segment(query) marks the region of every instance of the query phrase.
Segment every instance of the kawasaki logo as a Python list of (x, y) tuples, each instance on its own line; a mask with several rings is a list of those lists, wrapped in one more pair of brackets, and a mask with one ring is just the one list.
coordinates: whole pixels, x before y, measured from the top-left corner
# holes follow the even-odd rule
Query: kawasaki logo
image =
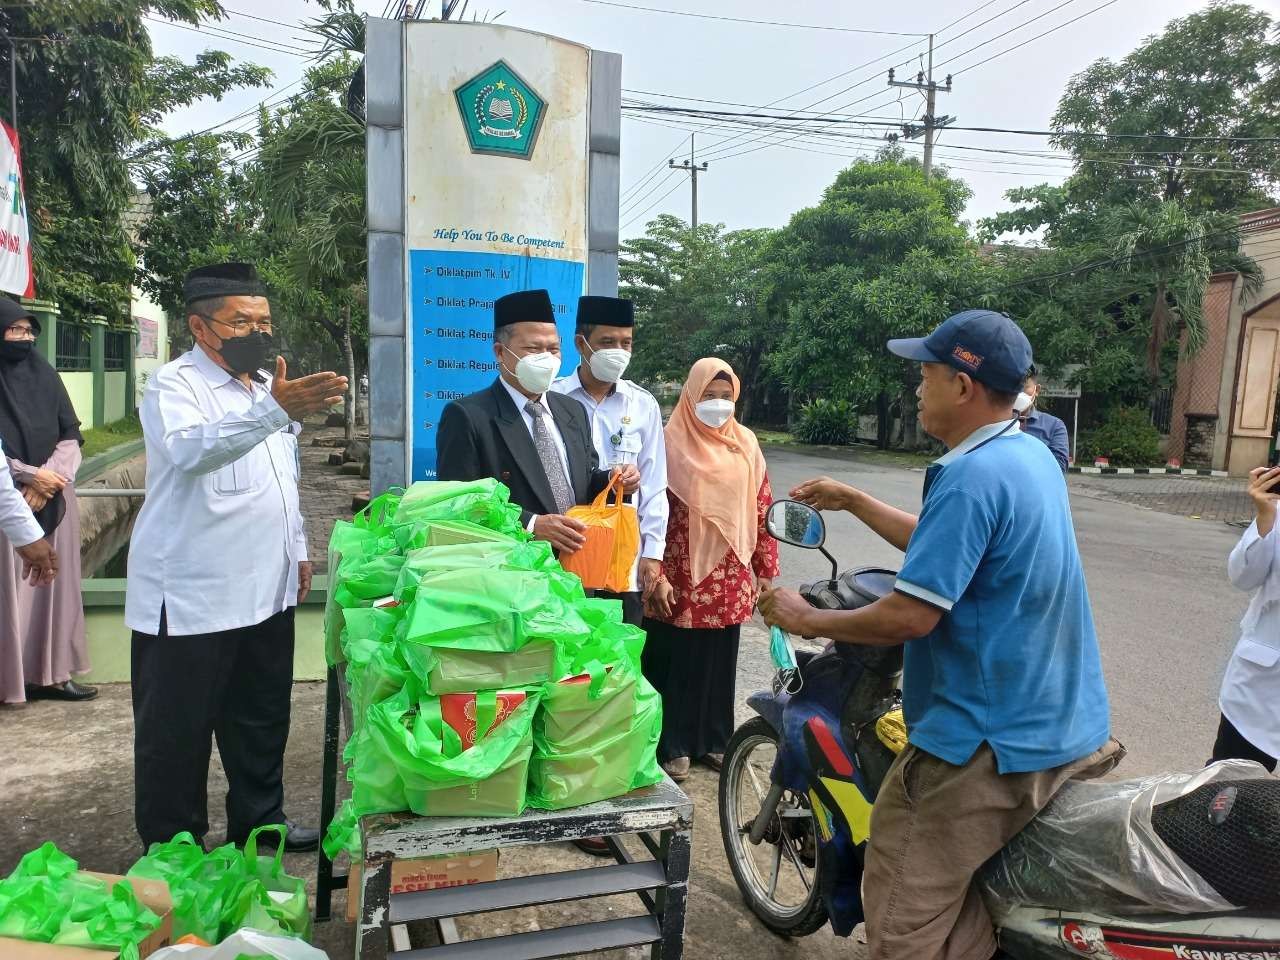
[(1273, 951), (1236, 951), (1204, 950), (1191, 948), (1181, 944), (1173, 944), (1172, 949), (1175, 960), (1280, 960), (1280, 953)]

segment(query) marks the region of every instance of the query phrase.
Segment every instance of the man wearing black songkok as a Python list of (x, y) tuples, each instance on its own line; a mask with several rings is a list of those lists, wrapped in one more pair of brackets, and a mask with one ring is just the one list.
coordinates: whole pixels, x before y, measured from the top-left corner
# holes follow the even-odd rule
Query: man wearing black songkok
[(308, 593), (311, 575), (298, 493), (299, 465), (297, 435), (303, 418), (336, 404), (346, 392), (346, 379), (328, 371), (289, 381), (283, 356), (271, 361), (273, 328), (267, 291), (251, 264), (224, 263), (190, 271), (185, 282), (187, 324), (196, 343), (190, 351), (158, 370), (147, 385), (140, 412), (148, 457), (146, 497), (131, 539), (125, 621), (132, 630), (132, 672), (135, 736), (135, 820), (145, 845), (188, 831), (203, 840), (208, 828), (206, 786), (212, 739), (216, 739), (228, 782), (227, 839), (240, 843), (258, 825), (286, 824), (288, 850), (315, 849), (318, 832), (286, 821), (283, 806), (283, 760), (289, 725), (294, 639), (294, 608)]
[[(536, 538), (550, 542), (561, 554), (576, 552), (585, 541), (583, 523), (564, 514), (573, 506), (589, 503), (608, 484), (612, 471), (601, 469), (584, 408), (579, 402), (548, 389), (561, 371), (560, 339), (550, 298), (547, 290), (527, 290), (506, 295), (494, 301), (494, 355), (501, 373), (491, 386), (450, 404), (443, 411), (437, 442), (437, 473), (440, 480), (473, 480), (493, 476), (509, 488), (512, 502), (522, 507), (522, 522)], [(639, 484), (639, 471), (630, 463), (620, 469), (625, 490), (632, 493)]]

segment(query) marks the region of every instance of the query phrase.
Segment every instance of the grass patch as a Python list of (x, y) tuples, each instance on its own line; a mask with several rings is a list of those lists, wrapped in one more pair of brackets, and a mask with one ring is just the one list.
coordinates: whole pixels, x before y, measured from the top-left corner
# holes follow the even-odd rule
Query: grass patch
[(787, 445), (796, 443), (794, 437), (788, 432), (776, 430), (751, 428), (761, 444), (778, 444)]
[(83, 431), (84, 443), (81, 456), (86, 459), (105, 452), (118, 445), (142, 438), (142, 426), (136, 415), (131, 415), (123, 419), (107, 425)]

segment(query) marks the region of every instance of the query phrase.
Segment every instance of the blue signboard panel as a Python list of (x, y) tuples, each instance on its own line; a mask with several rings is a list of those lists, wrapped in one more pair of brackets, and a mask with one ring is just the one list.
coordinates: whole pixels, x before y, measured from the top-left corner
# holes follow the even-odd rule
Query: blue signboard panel
[(578, 299), (583, 291), (584, 263), (538, 257), (449, 250), (414, 250), (409, 253), (412, 314), (411, 342), (412, 428), (411, 481), (436, 478), (436, 437), (441, 414), (447, 403), (490, 385), (499, 374), (493, 350), (492, 304), (496, 298), (517, 290), (547, 288), (555, 308), (562, 341), (562, 375), (573, 372), (578, 362), (572, 339)]

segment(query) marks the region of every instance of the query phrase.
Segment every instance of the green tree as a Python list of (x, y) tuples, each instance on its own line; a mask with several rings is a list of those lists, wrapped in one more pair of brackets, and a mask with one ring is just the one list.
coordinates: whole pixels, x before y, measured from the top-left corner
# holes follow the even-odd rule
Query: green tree
[[(1280, 166), (1280, 143), (1266, 141), (1280, 133), (1280, 36), (1274, 33), (1275, 22), (1261, 10), (1248, 4), (1215, 2), (1203, 10), (1171, 22), (1160, 35), (1149, 38), (1121, 61), (1099, 60), (1070, 81), (1051, 124), (1060, 133), (1053, 144), (1072, 153), (1078, 164), (1072, 187), (1085, 200), (1104, 199), (1111, 203), (1146, 200), (1180, 201), (1194, 211), (1242, 211), (1272, 205)], [(1068, 136), (1067, 130), (1106, 135), (1097, 137)]]
[(1185, 329), (1190, 350), (1198, 349), (1204, 342), (1203, 297), (1213, 268), (1214, 252), (1219, 251), (1219, 262), (1231, 258), (1233, 267), (1242, 273), (1249, 292), (1257, 292), (1263, 280), (1261, 269), (1249, 258), (1228, 253), (1237, 249), (1239, 242), (1235, 218), (1216, 214), (1195, 215), (1175, 200), (1153, 205), (1132, 204), (1117, 209), (1110, 220), (1116, 255), (1122, 259), (1125, 272), (1140, 278), (1150, 290), (1146, 359), (1148, 375), (1155, 379), (1159, 373), (1164, 344)]
[(795, 213), (777, 244), (785, 271), (794, 279), (786, 301), (789, 321), (779, 349), (772, 356), (771, 369), (796, 393), (848, 401), (861, 410), (875, 403), (882, 422), (881, 443), (887, 443), (888, 407), (897, 398), (904, 414), (905, 444), (916, 445), (914, 390), (918, 373), (883, 349), (888, 338), (923, 334), (956, 310), (969, 305), (979, 271), (978, 257), (958, 219), (970, 194), (966, 185), (941, 173), (927, 181), (919, 164), (891, 151), (874, 160), (859, 161), (839, 174), (818, 205)]
[(356, 345), (367, 341), (367, 292), (365, 282), (367, 259), (365, 132), (363, 120), (348, 110), (347, 94), (358, 71), (364, 36), (362, 21), (345, 6), (331, 11), (311, 28), (325, 38), (324, 61), (307, 72), (306, 95), (262, 125), (257, 184), (268, 233), (285, 239), (272, 267), (285, 303), (303, 324), (314, 324), (329, 333), (341, 349), (350, 383), (346, 406), (346, 429), (348, 444), (354, 439), (356, 398)]
[(780, 338), (785, 320), (780, 292), (786, 279), (781, 273), (774, 229), (751, 229), (725, 233), (721, 224), (700, 224), (695, 234), (684, 220), (664, 214), (649, 223), (644, 237), (627, 242), (620, 257), (621, 294), (635, 300), (639, 320), (631, 375), (643, 381), (682, 380), (695, 360), (708, 355), (718, 355), (732, 364), (744, 385), (738, 415), (749, 422), (763, 409), (771, 389), (779, 385), (766, 360)]
[(184, 311), (183, 280), (190, 268), (228, 260), (261, 261), (267, 240), (260, 231), (261, 213), (252, 194), (250, 176), (232, 162), (233, 152), (245, 146), (244, 138), (208, 134), (177, 142), (163, 151), (163, 159), (149, 164), (143, 175), (146, 202), (140, 211), (137, 238), (143, 256), (139, 272), (139, 285), (172, 317), (181, 317)]
[[(156, 156), (157, 122), (172, 109), (239, 87), (265, 84), (270, 72), (254, 66), (234, 64), (226, 53), (206, 52), (189, 65), (174, 58), (155, 58), (143, 16), (153, 14), (194, 25), (224, 15), (214, 0), (44, 0), (40, 3), (7, 5), (0, 9), (0, 28), (18, 39), (16, 64), (19, 131), (23, 145), (24, 172), (38, 293), (59, 302), (70, 316), (98, 314), (122, 321), (127, 315), (135, 262), (123, 219), (136, 192), (130, 174)], [(0, 68), (0, 105), (9, 102), (8, 69)], [(0, 44), (0, 53), (7, 57), (7, 45)]]

